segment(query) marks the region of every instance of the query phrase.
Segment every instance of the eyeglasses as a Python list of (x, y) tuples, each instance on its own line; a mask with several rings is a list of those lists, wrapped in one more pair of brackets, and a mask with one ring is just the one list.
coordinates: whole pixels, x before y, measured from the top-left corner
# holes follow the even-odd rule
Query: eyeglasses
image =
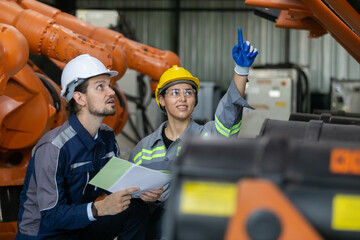
[(188, 98), (194, 97), (196, 93), (196, 90), (194, 89), (172, 89), (170, 90), (166, 90), (165, 93), (166, 94), (170, 96), (171, 97), (175, 97), (177, 98), (181, 96), (181, 91), (185, 97)]

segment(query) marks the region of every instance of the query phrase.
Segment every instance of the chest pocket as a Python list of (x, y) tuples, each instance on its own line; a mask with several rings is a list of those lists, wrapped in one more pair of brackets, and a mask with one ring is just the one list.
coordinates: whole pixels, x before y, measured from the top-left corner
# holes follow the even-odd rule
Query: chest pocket
[[(70, 173), (65, 180), (67, 185), (66, 185), (70, 192), (77, 193), (70, 196), (68, 197), (70, 197), (72, 202), (82, 202), (85, 195), (85, 191), (89, 181), (90, 181), (91, 176), (91, 172), (94, 172), (93, 163), (90, 161), (81, 162), (70, 165)], [(80, 193), (82, 194), (77, 194)]]
[(94, 171), (93, 165), (91, 161), (86, 161), (88, 162), (83, 162), (75, 163), (70, 166), (70, 175), (77, 174), (79, 174)]

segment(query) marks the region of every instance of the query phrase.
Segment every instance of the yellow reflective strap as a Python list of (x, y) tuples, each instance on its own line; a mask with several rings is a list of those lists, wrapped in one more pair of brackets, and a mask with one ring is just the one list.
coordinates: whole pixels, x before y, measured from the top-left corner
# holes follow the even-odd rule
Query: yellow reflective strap
[(224, 126), (223, 125), (219, 120), (215, 114), (215, 119), (216, 123), (223, 129), (222, 133), (223, 132), (225, 131), (227, 136), (228, 136), (231, 130), (227, 128)]
[(222, 124), (216, 116), (215, 114), (215, 126), (217, 131), (226, 137), (229, 137), (230, 132), (231, 131), (222, 125)]
[[(147, 160), (151, 160), (152, 158), (165, 156), (166, 153), (164, 153), (152, 155), (154, 152), (160, 150), (164, 150), (165, 148), (165, 146), (161, 146), (156, 148), (155, 148), (151, 150), (146, 149), (142, 149), (142, 151), (137, 154), (134, 158), (134, 162), (136, 162), (137, 158), (138, 159), (141, 155), (142, 157), (142, 159)], [(151, 157), (143, 156), (142, 156), (143, 154), (144, 153), (151, 154), (152, 156)], [(137, 163), (137, 165), (141, 164), (142, 161), (140, 160), (139, 162), (141, 163)]]
[(181, 151), (181, 146), (178, 146), (177, 151), (176, 157), (180, 156), (179, 155), (180, 149)]
[(230, 133), (230, 136), (235, 134), (239, 132), (240, 131), (240, 127), (234, 131)]
[(151, 157), (146, 156), (142, 156), (142, 159), (146, 160), (150, 160), (157, 157), (161, 157), (165, 156), (166, 153), (160, 153), (162, 154), (157, 154), (151, 155)]
[(232, 131), (236, 128), (240, 127), (242, 120), (240, 120), (240, 122), (232, 127), (231, 131)]
[(138, 157), (142, 155), (142, 151), (138, 153), (134, 158), (134, 163)]
[(228, 137), (229, 136), (228, 133), (224, 132), (217, 124), (215, 124), (217, 131), (221, 133), (223, 136)]
[(160, 150), (164, 150), (165, 148), (165, 146), (162, 146), (155, 148), (151, 150), (143, 149), (142, 148), (142, 152), (144, 152), (150, 154), (151, 154), (155, 151)]
[(241, 119), (240, 122), (232, 127), (231, 129), (226, 128), (218, 119), (216, 115), (215, 116), (215, 124), (216, 128), (218, 131), (219, 132), (226, 137), (228, 137), (239, 132), (241, 127), (241, 121), (242, 123)]
[(241, 127), (241, 122), (243, 121), (240, 121), (237, 125), (233, 126), (231, 130), (230, 135), (232, 135), (239, 132)]

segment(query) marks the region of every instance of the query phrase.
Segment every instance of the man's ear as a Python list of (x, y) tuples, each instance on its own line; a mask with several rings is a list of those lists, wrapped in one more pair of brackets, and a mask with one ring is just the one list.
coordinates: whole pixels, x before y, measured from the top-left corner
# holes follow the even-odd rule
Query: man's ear
[(85, 95), (83, 93), (75, 91), (73, 94), (73, 97), (77, 104), (78, 104), (83, 107), (84, 106), (86, 105)]

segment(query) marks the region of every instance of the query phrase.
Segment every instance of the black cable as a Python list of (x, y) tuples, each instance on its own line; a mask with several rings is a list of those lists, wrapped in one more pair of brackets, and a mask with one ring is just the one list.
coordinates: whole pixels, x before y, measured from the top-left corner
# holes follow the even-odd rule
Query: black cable
[(54, 106), (56, 110), (56, 112), (59, 112), (61, 107), (61, 101), (60, 97), (57, 92), (56, 90), (50, 82), (49, 84), (47, 77), (44, 75), (40, 73), (36, 73), (39, 78), (50, 94), (53, 100)]
[(139, 142), (142, 138), (139, 133), (135, 125), (135, 124), (130, 116), (129, 115), (128, 119), (131, 129), (133, 130), (135, 134), (138, 139)]
[(155, 130), (152, 126), (148, 118), (146, 118), (146, 124), (149, 129), (150, 127), (150, 131), (152, 132), (156, 131)]
[(113, 88), (113, 89), (115, 93), (119, 100), (121, 108), (125, 109), (125, 103), (126, 99), (124, 99), (120, 93), (120, 90), (116, 87)]
[[(154, 131), (153, 127), (151, 125), (146, 113), (146, 107), (149, 105), (150, 101), (148, 101), (147, 105), (143, 105), (144, 99), (145, 94), (146, 96), (146, 91), (148, 91), (148, 89), (145, 83), (144, 82), (142, 73), (137, 79), (138, 81), (138, 91), (139, 97), (137, 97), (124, 93), (124, 94), (129, 102), (130, 101), (136, 104), (136, 108), (141, 111), (141, 117), (143, 122), (143, 126), (144, 134), (148, 135)], [(135, 124), (131, 118), (129, 118), (129, 122), (131, 129), (132, 129), (139, 140), (139, 141), (142, 139), (138, 130), (138, 128), (136, 128)]]
[(61, 85), (61, 78), (62, 70), (53, 62), (46, 56), (42, 55), (41, 56), (31, 53), (29, 54), (29, 58), (38, 68), (58, 85)]
[[(127, 100), (136, 104), (136, 107), (137, 109), (142, 108), (141, 101), (139, 97), (135, 97), (127, 94), (125, 93), (124, 95), (126, 96)], [(139, 142), (142, 138), (138, 130), (135, 125), (135, 124), (131, 118), (129, 116), (128, 120), (131, 128), (134, 132)]]
[(305, 73), (300, 67), (296, 66), (296, 68), (299, 74), (299, 76), (302, 80), (303, 82), (303, 86), (305, 86), (305, 87), (302, 93), (302, 106), (303, 112), (310, 112), (309, 105), (309, 100), (310, 102), (309, 95), (309, 86), (308, 79)]
[(137, 108), (141, 110), (142, 114), (141, 114), (143, 122), (143, 131), (146, 136), (153, 132), (154, 130), (151, 125), (146, 113), (146, 107), (147, 107), (150, 102), (149, 100), (146, 106), (146, 104), (144, 104), (144, 99), (148, 90), (148, 88), (145, 83), (145, 79), (144, 81), (145, 76), (143, 74), (139, 74), (137, 77), (138, 89), (139, 99), (139, 103), (137, 106)]

